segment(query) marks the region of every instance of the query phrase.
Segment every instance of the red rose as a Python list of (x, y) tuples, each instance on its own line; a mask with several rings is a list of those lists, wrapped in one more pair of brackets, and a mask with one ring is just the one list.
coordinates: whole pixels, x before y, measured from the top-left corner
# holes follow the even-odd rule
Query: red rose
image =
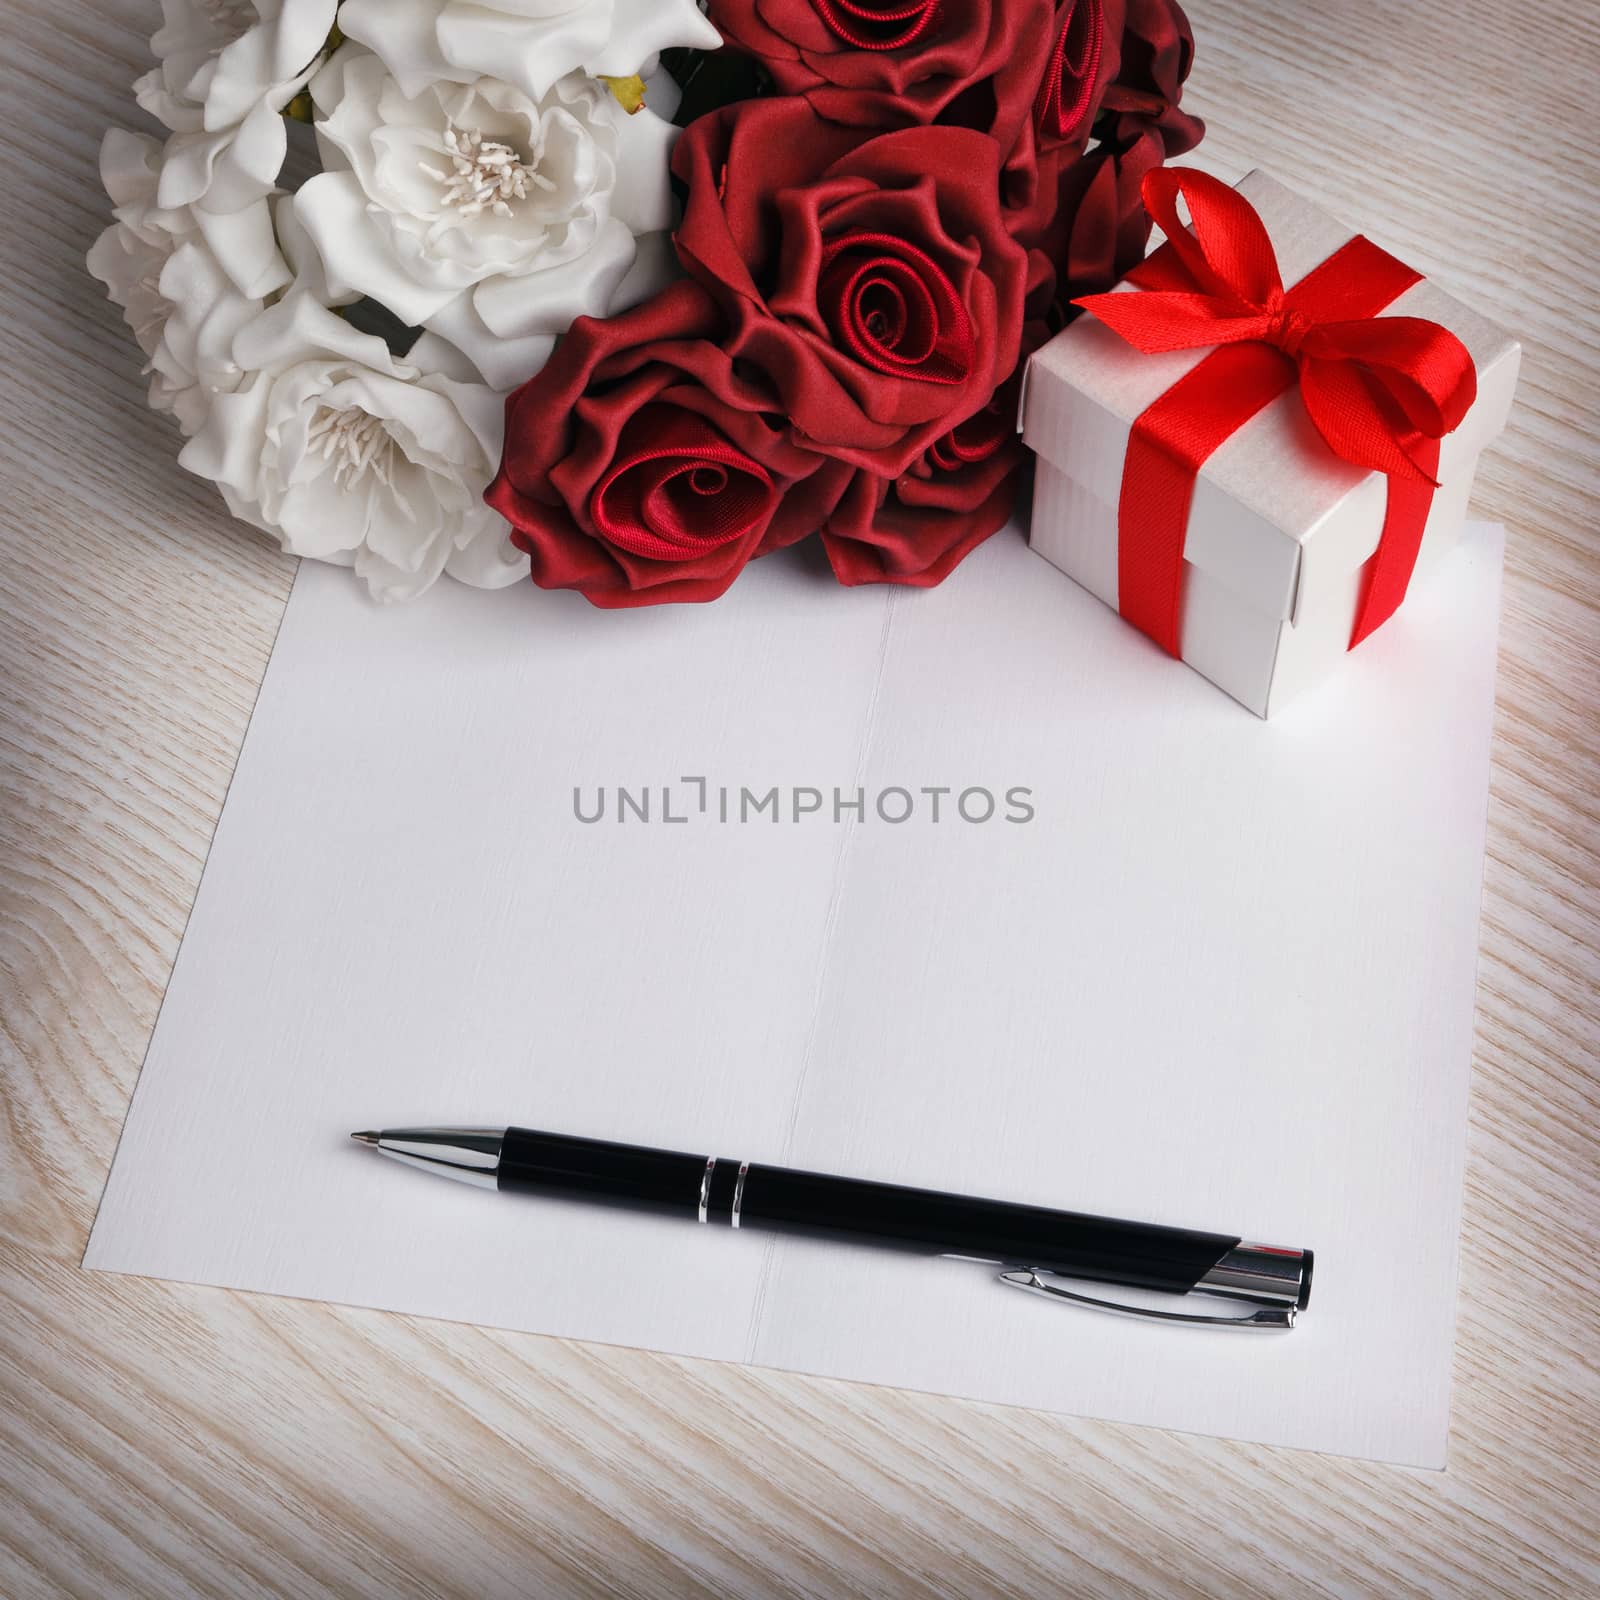
[(1118, 40), (1117, 59), (1109, 73), (1102, 108), (1110, 122), (1106, 135), (1126, 147), (1148, 130), (1159, 134), (1166, 159), (1184, 154), (1201, 141), (1205, 124), (1180, 109), (1182, 90), (1194, 60), (1194, 39), (1188, 20), (1176, 0), (1119, 0), (1126, 11)]
[(991, 405), (935, 443), (907, 473), (894, 480), (859, 473), (823, 531), (823, 544), (836, 577), (847, 586), (879, 582), (926, 588), (941, 583), (968, 554), (1007, 523), (1015, 506), (1017, 474), (1026, 457), (1016, 433), (1016, 386), (1011, 383)]
[(802, 445), (886, 476), (898, 476), (945, 433), (984, 407), (1017, 366), (1028, 263), (1024, 252), (1008, 235), (999, 207), (999, 146), (988, 136), (960, 128), (917, 128), (871, 136), (828, 122), (800, 98), (747, 101), (698, 119), (681, 136), (672, 165), (689, 192), (676, 243), (682, 264), (714, 295), (727, 321), (720, 343), (736, 365), (770, 384)]
[(1064, 171), (1095, 135), (1126, 152), (1148, 131), (1158, 133), (1165, 158), (1183, 154), (1200, 141), (1204, 124), (1179, 110), (1182, 88), (1193, 60), (1193, 40), (1187, 19), (1175, 0), (1057, 0), (1051, 36), (1053, 43), (1032, 110), (1005, 162), (1008, 205), (1049, 219)]
[(1012, 230), (1030, 248), (1029, 322), (1049, 336), (1070, 318), (1070, 303), (1077, 296), (1110, 290), (1145, 254), (1152, 225), (1139, 193), (1145, 173), (1162, 164), (1163, 151), (1159, 135), (1147, 130), (1125, 150), (1108, 141), (1081, 155), (1062, 150), (1040, 160), (1039, 193), (1035, 206), (1010, 213)]
[[(709, 14), (730, 45), (760, 60), (784, 95), (802, 95), (829, 119), (860, 127), (901, 127), (944, 120), (992, 133), (1007, 149), (1021, 127), (1038, 86), (1049, 14), (1039, 0), (757, 0), (712, 0)], [(957, 101), (963, 102), (957, 115), (948, 114)]]
[[(1145, 173), (1193, 147), (1205, 132), (1202, 122), (1180, 110), (1181, 91), (1193, 60), (1193, 35), (1177, 0), (1061, 0), (1056, 9), (1056, 46), (1035, 110), (1007, 161), (1008, 228), (1030, 252), (1029, 316), (1055, 331), (1071, 316), (1070, 303), (1076, 296), (1108, 290), (1143, 258), (1152, 226), (1139, 198)], [(1093, 48), (1094, 22), (1099, 23), (1099, 53)], [(1096, 143), (1085, 150), (1092, 124)]]
[[(1082, 148), (1098, 115), (1134, 116), (1163, 132), (1168, 155), (1181, 154), (1198, 142), (1204, 126), (1176, 109), (1193, 60), (1193, 36), (1186, 17), (1176, 0), (1056, 0), (1051, 53), (1035, 103), (1033, 124), (1041, 156), (1065, 144)], [(1118, 131), (1123, 139), (1131, 139), (1137, 130), (1125, 124)]]
[(722, 595), (750, 560), (814, 532), (826, 519), (850, 482), (851, 469), (806, 451), (791, 441), (769, 393), (738, 376), (717, 341), (721, 322), (710, 296), (686, 280), (635, 311), (607, 322), (580, 317), (543, 371), (509, 397), (502, 467), (485, 498), (511, 522), (513, 543), (530, 556), (532, 578), (543, 588), (577, 589), (599, 607), (618, 608), (668, 601), (706, 601)]
[(1050, 51), (1034, 105), (1033, 127), (1041, 155), (1066, 144), (1081, 148), (1088, 137), (1109, 76), (1115, 69), (1120, 0), (1057, 0), (1052, 21)]

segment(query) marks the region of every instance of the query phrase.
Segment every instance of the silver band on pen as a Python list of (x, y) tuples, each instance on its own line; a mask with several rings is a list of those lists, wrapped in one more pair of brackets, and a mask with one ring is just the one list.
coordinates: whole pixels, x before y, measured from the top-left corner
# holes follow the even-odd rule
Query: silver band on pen
[(739, 1168), (733, 1196), (731, 1215), (731, 1224), (734, 1229), (739, 1229), (740, 1223), (742, 1202), (745, 1184), (749, 1166), (749, 1162), (741, 1162)]
[(700, 1185), (698, 1202), (697, 1219), (700, 1224), (706, 1224), (708, 1220), (708, 1206), (711, 1183), (718, 1158), (708, 1157)]

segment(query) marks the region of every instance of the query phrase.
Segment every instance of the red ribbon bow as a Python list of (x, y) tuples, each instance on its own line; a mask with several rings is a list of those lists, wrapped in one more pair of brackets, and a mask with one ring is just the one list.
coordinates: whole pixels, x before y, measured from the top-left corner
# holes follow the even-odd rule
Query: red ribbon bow
[[(1308, 414), (1332, 452), (1353, 464), (1387, 474), (1390, 486), (1384, 529), (1351, 640), (1351, 649), (1392, 615), (1407, 592), (1435, 489), (1441, 438), (1459, 426), (1476, 398), (1476, 374), (1470, 355), (1455, 334), (1425, 319), (1378, 316), (1421, 276), (1359, 235), (1286, 292), (1269, 236), (1253, 207), (1236, 191), (1194, 170), (1155, 169), (1143, 179), (1142, 202), (1169, 241), (1128, 277), (1142, 292), (1101, 294), (1076, 300), (1142, 353), (1217, 347), (1135, 421), (1130, 437), (1119, 506), (1119, 609), (1174, 656), (1178, 655), (1184, 541), (1196, 474), (1217, 447), (1273, 400), (1297, 385)], [(1179, 196), (1188, 202), (1193, 232), (1178, 217)]]

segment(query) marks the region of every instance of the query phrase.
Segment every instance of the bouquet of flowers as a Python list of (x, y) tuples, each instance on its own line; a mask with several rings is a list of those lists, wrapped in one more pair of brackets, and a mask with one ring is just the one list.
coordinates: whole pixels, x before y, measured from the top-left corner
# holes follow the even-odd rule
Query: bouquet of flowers
[(149, 359), (151, 405), (174, 414), (185, 437), (180, 464), (217, 484), (230, 510), (298, 554), (352, 566), (379, 599), (416, 596), (443, 574), (487, 588), (526, 578), (613, 607), (719, 597), (751, 559), (817, 535), (840, 582), (934, 585), (1010, 517), (1023, 456), (1015, 431), (1016, 392), (1027, 357), (1062, 325), (1076, 296), (1110, 288), (1144, 252), (1149, 225), (1138, 196), (1144, 173), (1196, 143), (1202, 127), (1179, 108), (1193, 40), (1176, 0), (321, 0), (318, 0), (164, 0), (154, 68), (135, 85), (139, 103), (169, 130), (165, 141), (113, 130), (101, 153), (115, 219), (88, 257)]

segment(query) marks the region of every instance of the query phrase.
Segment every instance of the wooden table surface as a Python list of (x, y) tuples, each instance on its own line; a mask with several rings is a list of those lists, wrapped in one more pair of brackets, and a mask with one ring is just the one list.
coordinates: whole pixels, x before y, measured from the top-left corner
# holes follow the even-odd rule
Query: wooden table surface
[(136, 351), (81, 262), (103, 219), (94, 152), (108, 122), (140, 124), (127, 85), (144, 65), (156, 0), (0, 0), (6, 39), (0, 506), (0, 1296), (0, 1594), (7, 1596), (610, 1596), (1489, 1595), (1571, 1597), (1600, 1593), (1597, 1339), (1597, 762), (1600, 710), (1595, 413), (1600, 403), (1600, 170), (1593, 139), (1600, 14), (1589, 0), (1195, 0), (1194, 106), (1211, 120), (1206, 163), (1232, 173), (1265, 164), (1515, 330), (1527, 348), (1511, 433), (1484, 464), (1475, 510), (1510, 526), (1467, 1186), (1454, 1431), (1447, 1472), (1431, 1474), (545, 1339), (80, 1271), (78, 1264), (286, 596), (293, 567), (177, 468), (170, 425), (144, 410)]

